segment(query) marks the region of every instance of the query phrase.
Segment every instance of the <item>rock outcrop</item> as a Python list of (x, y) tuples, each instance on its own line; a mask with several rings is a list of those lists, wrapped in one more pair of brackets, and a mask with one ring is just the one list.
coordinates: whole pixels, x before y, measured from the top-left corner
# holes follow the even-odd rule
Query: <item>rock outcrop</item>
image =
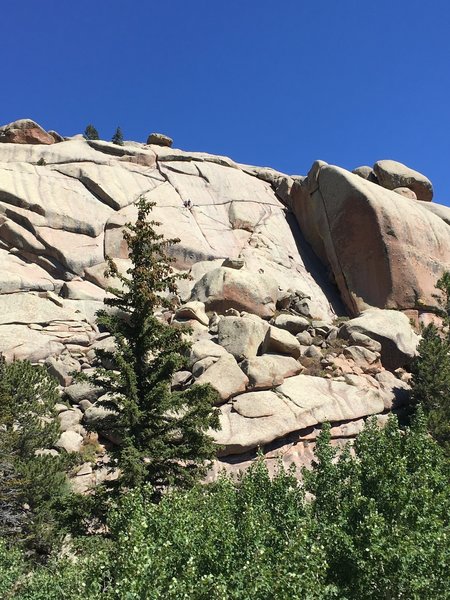
[(378, 342), (381, 346), (380, 350), (382, 363), (388, 369), (393, 371), (398, 368), (407, 366), (415, 355), (419, 339), (417, 335), (413, 332), (407, 316), (397, 311), (387, 310), (371, 309), (365, 311), (357, 318), (348, 321), (341, 326), (340, 334), (343, 338), (355, 340), (355, 334), (363, 334), (369, 338)]
[(245, 466), (260, 446), (268, 461), (281, 456), (286, 464), (307, 465), (322, 422), (332, 421), (332, 439), (341, 444), (361, 431), (365, 418), (376, 413), (382, 423), (387, 410), (399, 410), (408, 400), (408, 374), (403, 371), (415, 353), (418, 340), (407, 318), (425, 319), (435, 305), (435, 281), (450, 264), (450, 209), (431, 203), (432, 187), (428, 179), (393, 161), (380, 161), (373, 167), (360, 167), (353, 173), (317, 161), (306, 177), (236, 163), (227, 157), (172, 149), (170, 137), (152, 133), (147, 144), (126, 141), (123, 147), (99, 140), (65, 139), (26, 119), (0, 128), (0, 266), (0, 352), (9, 360), (25, 358), (44, 365), (59, 381), (63, 403), (57, 408), (61, 437), (53, 452), (78, 452), (97, 457), (78, 471), (76, 487), (83, 491), (108, 475), (107, 444), (121, 442), (109, 432), (108, 424), (115, 414), (105, 414), (97, 403), (103, 390), (72, 381), (74, 372), (90, 372), (99, 364), (94, 350), (113, 347), (112, 337), (96, 328), (95, 312), (103, 306), (107, 286), (121, 283), (105, 279), (106, 256), (112, 256), (122, 273), (130, 266), (123, 230), (136, 216), (135, 202), (141, 194), (156, 203), (151, 218), (160, 222), (163, 236), (181, 239), (173, 248), (176, 270), (190, 273), (190, 279), (181, 281), (175, 309), (159, 316), (167, 321), (191, 326), (193, 345), (185, 367), (173, 377), (172, 389), (183, 390), (194, 382), (211, 384), (218, 390), (222, 429), (214, 434), (221, 451), (211, 477), (222, 467), (232, 470)]
[(273, 391), (252, 392), (240, 395), (233, 402), (226, 405), (221, 409), (221, 430), (213, 435), (222, 448), (222, 454), (237, 454), (266, 445), (276, 439), (325, 421), (344, 421), (382, 412), (384, 408), (383, 400), (379, 391), (361, 389), (343, 382), (334, 382), (318, 377), (300, 375), (290, 378)]
[[(450, 229), (442, 217), (435, 211), (431, 212), (425, 203), (413, 200), (338, 167), (316, 162), (305, 180), (292, 190), (292, 207), (303, 234), (322, 261), (332, 272), (345, 304), (353, 316), (368, 308), (373, 307), (402, 310), (427, 308), (436, 306), (435, 283), (444, 270), (450, 267)], [(391, 186), (398, 187), (400, 179), (396, 179)]]
[(39, 125), (30, 119), (21, 119), (4, 126), (0, 127), (0, 142), (22, 144), (54, 144), (59, 134), (47, 132)]
[(390, 190), (396, 190), (403, 188), (410, 189), (415, 195), (417, 199), (425, 201), (431, 201), (433, 197), (433, 189), (431, 181), (423, 175), (413, 170), (398, 162), (391, 160), (382, 160), (376, 162), (374, 166), (374, 173), (380, 185)]

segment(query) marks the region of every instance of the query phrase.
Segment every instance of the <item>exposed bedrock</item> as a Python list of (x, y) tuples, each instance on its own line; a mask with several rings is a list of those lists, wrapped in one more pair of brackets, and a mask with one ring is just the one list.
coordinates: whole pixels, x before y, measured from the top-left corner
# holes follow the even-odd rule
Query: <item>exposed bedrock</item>
[[(408, 365), (416, 351), (418, 340), (407, 319), (424, 320), (435, 305), (435, 281), (450, 264), (450, 209), (430, 202), (433, 187), (427, 178), (397, 162), (385, 161), (350, 172), (316, 161), (307, 177), (283, 174), (271, 168), (240, 165), (226, 157), (171, 148), (167, 136), (151, 135), (147, 144), (126, 141), (123, 147), (102, 140), (64, 139), (26, 119), (0, 129), (0, 352), (9, 360), (26, 358), (45, 365), (60, 383), (62, 402), (57, 409), (62, 438), (52, 452), (77, 452), (97, 438), (118, 444), (108, 427), (111, 417), (96, 404), (103, 391), (73, 382), (73, 372), (90, 372), (100, 364), (95, 349), (113, 349), (114, 340), (96, 327), (95, 314), (103, 305), (107, 287), (121, 284), (105, 278), (106, 258), (112, 256), (122, 274), (131, 266), (123, 236), (126, 224), (136, 219), (136, 199), (143, 194), (155, 204), (150, 217), (161, 224), (159, 231), (167, 238), (179, 238), (171, 248), (177, 270), (190, 273), (190, 280), (181, 280), (173, 309), (157, 317), (191, 327), (193, 346), (185, 366), (173, 376), (172, 389), (183, 390), (194, 382), (211, 384), (217, 390), (222, 429), (214, 435), (222, 448), (220, 464), (245, 465), (249, 455), (262, 446), (269, 460), (281, 456), (299, 466), (311, 460), (311, 447), (324, 421), (332, 421), (332, 440), (341, 442), (355, 437), (369, 415), (376, 414), (382, 424), (389, 410), (400, 410), (408, 400)], [(93, 421), (98, 422), (97, 432), (86, 432)], [(92, 472), (94, 480), (104, 466)]]
[[(425, 309), (436, 306), (435, 283), (444, 270), (450, 267), (450, 229), (448, 225), (449, 208), (417, 201), (390, 190), (341, 168), (317, 161), (304, 181), (293, 187), (291, 196), (292, 208), (303, 234), (322, 261), (331, 271), (345, 303), (351, 314), (356, 315), (370, 307), (397, 309)], [(391, 186), (399, 184), (397, 178)]]

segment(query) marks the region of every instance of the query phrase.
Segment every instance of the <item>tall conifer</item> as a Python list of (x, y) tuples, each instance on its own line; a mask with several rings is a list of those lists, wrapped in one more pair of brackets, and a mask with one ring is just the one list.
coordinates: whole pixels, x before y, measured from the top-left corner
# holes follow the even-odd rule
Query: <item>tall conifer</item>
[(422, 338), (418, 347), (418, 355), (412, 363), (412, 398), (415, 404), (421, 404), (427, 417), (430, 431), (435, 439), (443, 446), (446, 453), (450, 455), (450, 317), (450, 272), (445, 272), (435, 285), (441, 292), (438, 313), (442, 320), (442, 326), (438, 328), (435, 324), (429, 324), (422, 330)]
[(120, 127), (118, 126), (111, 140), (112, 142), (113, 143), (117, 145), (122, 146), (124, 145), (124, 140), (122, 131)]
[(121, 275), (113, 261), (109, 258), (107, 276), (118, 278), (122, 285), (121, 289), (111, 288), (114, 297), (105, 299), (105, 303), (111, 310), (98, 312), (98, 323), (113, 335), (115, 342), (115, 351), (101, 353), (115, 364), (115, 371), (100, 369), (94, 378), (95, 382), (101, 384), (110, 395), (104, 406), (118, 413), (113, 426), (121, 441), (114, 451), (121, 471), (119, 487), (131, 488), (147, 482), (152, 484), (158, 496), (165, 487), (189, 487), (205, 474), (209, 462), (215, 455), (215, 446), (207, 430), (219, 428), (217, 409), (212, 408), (218, 394), (208, 385), (194, 385), (183, 391), (171, 391), (172, 375), (185, 364), (190, 346), (185, 330), (168, 324), (155, 315), (156, 310), (174, 308), (168, 296), (177, 293), (177, 281), (188, 276), (175, 273), (172, 267), (173, 260), (167, 252), (179, 239), (166, 239), (154, 229), (160, 224), (147, 218), (154, 204), (141, 197), (137, 203), (138, 214), (135, 224), (128, 224), (124, 236), (128, 246), (131, 265), (126, 276)]
[(86, 140), (99, 140), (99, 135), (97, 130), (92, 124), (88, 124), (83, 135)]

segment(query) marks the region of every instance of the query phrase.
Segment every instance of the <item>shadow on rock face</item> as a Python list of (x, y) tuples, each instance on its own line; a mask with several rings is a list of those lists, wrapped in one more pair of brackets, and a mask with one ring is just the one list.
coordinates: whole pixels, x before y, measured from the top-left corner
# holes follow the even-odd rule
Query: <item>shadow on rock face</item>
[(321, 288), (334, 311), (339, 316), (348, 316), (348, 312), (342, 300), (338, 289), (327, 274), (327, 269), (316, 255), (310, 245), (306, 240), (298, 225), (295, 215), (289, 211), (286, 215), (286, 220), (290, 228), (298, 250), (304, 264), (319, 287)]

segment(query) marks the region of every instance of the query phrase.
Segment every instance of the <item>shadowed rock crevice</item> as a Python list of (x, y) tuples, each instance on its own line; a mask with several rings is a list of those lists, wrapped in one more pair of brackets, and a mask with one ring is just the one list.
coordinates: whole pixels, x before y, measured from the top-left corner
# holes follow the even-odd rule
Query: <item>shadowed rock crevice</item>
[(322, 289), (335, 314), (341, 316), (348, 316), (348, 311), (344, 303), (341, 298), (339, 290), (335, 284), (333, 272), (323, 264), (306, 239), (301, 230), (294, 214), (290, 212), (286, 212), (286, 220), (289, 225), (299, 253), (305, 267), (319, 287)]

